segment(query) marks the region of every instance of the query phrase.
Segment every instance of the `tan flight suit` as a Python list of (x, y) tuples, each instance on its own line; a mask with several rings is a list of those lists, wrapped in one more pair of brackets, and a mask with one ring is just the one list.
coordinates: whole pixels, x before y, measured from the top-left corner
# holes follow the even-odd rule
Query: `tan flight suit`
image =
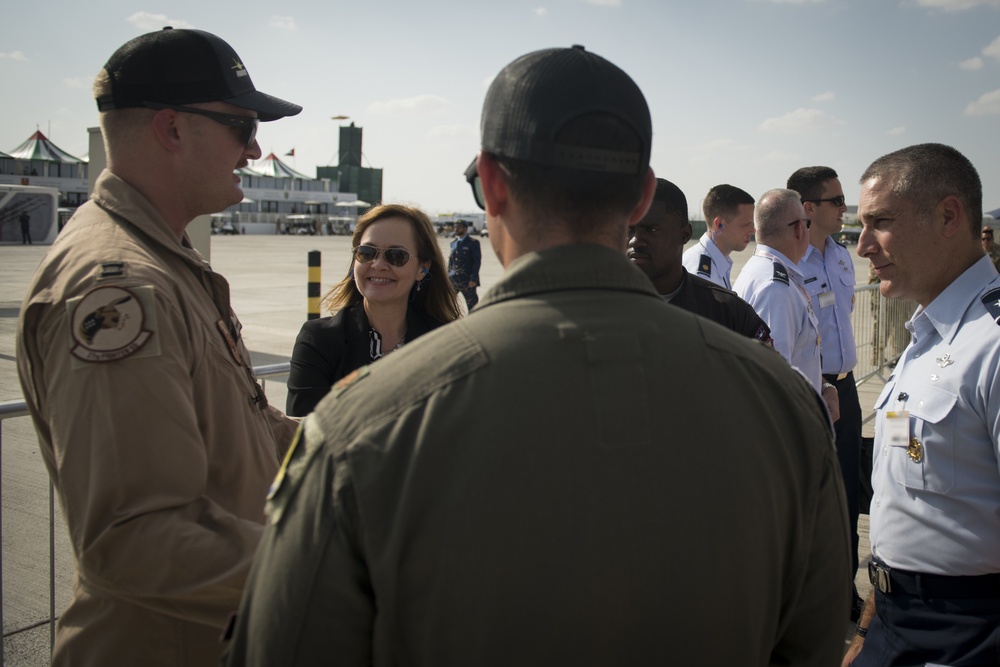
[(268, 405), (250, 367), (250, 359), (229, 304), (229, 286), (187, 242), (180, 243), (151, 204), (119, 178), (106, 171), (99, 177), (92, 200), (77, 211), (40, 265), (22, 307), (16, 348), (20, 380), (39, 438), (42, 456), (56, 487), (73, 546), (76, 568), (73, 599), (58, 621), (54, 665), (214, 665), (220, 653), (219, 635), (236, 605), (262, 530), (264, 499), (296, 423)]
[(839, 665), (849, 607), (850, 554), (844, 491), (826, 412), (814, 390), (774, 350), (664, 302), (644, 275), (619, 250), (572, 244), (517, 258), (469, 316), (441, 327), (340, 382), (309, 417), (269, 504), (269, 522), (244, 597), (228, 664), (291, 667), (318, 664), (443, 666), (620, 665), (670, 664), (715, 667), (786, 665), (814, 667)]

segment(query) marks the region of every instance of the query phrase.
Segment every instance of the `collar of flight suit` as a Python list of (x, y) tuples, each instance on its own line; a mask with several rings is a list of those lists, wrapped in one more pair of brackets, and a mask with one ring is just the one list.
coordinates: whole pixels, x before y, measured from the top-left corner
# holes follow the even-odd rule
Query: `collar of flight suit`
[(163, 251), (172, 253), (200, 269), (209, 269), (209, 263), (193, 246), (186, 230), (182, 240), (178, 240), (158, 210), (140, 193), (120, 177), (105, 169), (96, 180), (91, 200), (98, 206), (139, 231)]
[(500, 280), (484, 296), (476, 308), (481, 309), (491, 304), (539, 293), (580, 289), (607, 289), (645, 293), (659, 300), (659, 295), (646, 275), (638, 268), (631, 264), (624, 254), (603, 246), (592, 244), (570, 244), (529, 253), (518, 258), (511, 263)]

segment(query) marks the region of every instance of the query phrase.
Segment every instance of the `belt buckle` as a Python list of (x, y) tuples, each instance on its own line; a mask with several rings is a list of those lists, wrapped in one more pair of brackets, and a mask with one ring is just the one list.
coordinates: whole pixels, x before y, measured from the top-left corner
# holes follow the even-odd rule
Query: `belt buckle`
[(869, 579), (872, 585), (884, 594), (888, 594), (892, 591), (890, 576), (890, 570), (874, 562), (869, 562), (868, 567)]

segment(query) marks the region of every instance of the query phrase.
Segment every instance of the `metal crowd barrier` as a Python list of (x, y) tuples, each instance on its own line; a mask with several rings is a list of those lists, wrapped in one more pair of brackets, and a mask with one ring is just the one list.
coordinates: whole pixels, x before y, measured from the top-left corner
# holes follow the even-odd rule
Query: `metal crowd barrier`
[[(909, 334), (903, 325), (909, 318), (915, 307), (913, 303), (883, 298), (879, 293), (877, 284), (858, 286), (854, 294), (855, 301), (852, 321), (859, 361), (854, 372), (857, 385), (877, 377), (885, 381), (885, 371), (895, 364), (909, 340)], [(55, 539), (54, 490), (49, 482), (49, 618), (3, 634), (3, 639), (48, 624), (50, 628), (50, 650), (54, 647), (55, 623), (58, 617), (55, 612)], [(2, 450), (3, 420), (29, 415), (24, 401), (9, 401), (0, 404), (0, 450)], [(266, 378), (288, 374), (290, 363), (283, 363), (257, 367), (253, 370), (266, 389)], [(2, 588), (0, 588), (0, 628), (3, 624)], [(2, 586), (3, 557), (0, 549), (0, 586)], [(0, 508), (0, 543), (2, 543), (2, 508)], [(3, 664), (3, 650), (0, 646), (0, 664)], [(869, 414), (865, 422), (872, 418), (874, 414)]]

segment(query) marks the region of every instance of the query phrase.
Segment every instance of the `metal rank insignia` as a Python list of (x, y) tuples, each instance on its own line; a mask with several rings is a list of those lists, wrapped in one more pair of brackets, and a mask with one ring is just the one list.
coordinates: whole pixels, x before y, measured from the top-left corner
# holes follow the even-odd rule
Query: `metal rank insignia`
[(922, 443), (914, 437), (911, 437), (908, 444), (907, 449), (908, 456), (913, 462), (918, 463), (922, 462), (924, 455), (924, 451)]

